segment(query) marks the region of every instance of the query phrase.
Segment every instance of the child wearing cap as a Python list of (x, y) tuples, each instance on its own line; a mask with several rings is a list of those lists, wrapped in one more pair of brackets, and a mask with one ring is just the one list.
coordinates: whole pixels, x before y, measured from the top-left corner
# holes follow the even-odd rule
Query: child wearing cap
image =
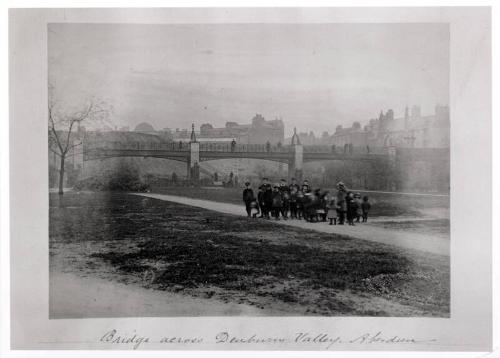
[(245, 182), (245, 188), (243, 191), (243, 199), (248, 217), (251, 217), (251, 210), (250, 203), (255, 200), (255, 199), (253, 191), (250, 187), (250, 182), (246, 181), (248, 182)]

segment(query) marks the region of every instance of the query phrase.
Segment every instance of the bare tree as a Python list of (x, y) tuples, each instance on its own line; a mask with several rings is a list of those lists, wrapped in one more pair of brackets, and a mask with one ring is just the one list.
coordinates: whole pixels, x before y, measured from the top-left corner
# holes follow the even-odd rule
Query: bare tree
[(65, 171), (65, 162), (68, 155), (73, 148), (82, 145), (82, 139), (75, 141), (74, 129), (83, 123), (95, 123), (107, 120), (111, 111), (111, 107), (106, 103), (100, 100), (93, 99), (89, 100), (76, 109), (69, 109), (58, 103), (49, 95), (48, 111), (49, 121), (48, 125), (49, 135), (49, 150), (56, 154), (60, 158), (59, 179), (59, 194), (63, 195), (63, 187)]

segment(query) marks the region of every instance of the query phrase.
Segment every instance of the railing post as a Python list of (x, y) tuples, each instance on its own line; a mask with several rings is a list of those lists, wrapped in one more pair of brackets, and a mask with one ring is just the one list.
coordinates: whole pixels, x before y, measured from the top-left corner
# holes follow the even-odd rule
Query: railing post
[(390, 188), (388, 188), (392, 191), (396, 191), (397, 189), (396, 173), (397, 171), (397, 150), (395, 146), (390, 146), (387, 151), (389, 163), (390, 173), (391, 173), (390, 178), (391, 178), (390, 183)]
[(289, 171), (288, 175), (290, 180), (293, 176), (298, 182), (302, 182), (303, 173), (302, 169), (303, 161), (303, 146), (300, 144), (295, 144), (293, 147), (293, 154), (292, 165), (289, 164)]
[(200, 148), (200, 143), (196, 139), (194, 128), (194, 123), (192, 127), (191, 139), (189, 143), (189, 149), (188, 164), (187, 175), (188, 179), (192, 181), (196, 186), (199, 181), (199, 168), (200, 154), (199, 156)]

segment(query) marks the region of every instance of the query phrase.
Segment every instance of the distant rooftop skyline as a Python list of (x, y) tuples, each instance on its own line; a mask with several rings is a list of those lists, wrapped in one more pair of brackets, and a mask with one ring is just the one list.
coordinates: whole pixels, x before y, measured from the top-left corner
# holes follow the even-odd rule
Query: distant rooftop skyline
[[(144, 131), (145, 129), (139, 127), (146, 125), (151, 125), (153, 131), (161, 131), (167, 129), (174, 131), (178, 130), (181, 131), (191, 131), (192, 125), (191, 123), (188, 127), (177, 128), (167, 127), (158, 128), (154, 127), (151, 123), (143, 121), (132, 126), (125, 126), (119, 127), (115, 125), (116, 129), (120, 130), (120, 128), (127, 128), (127, 130), (136, 131)], [(310, 132), (314, 132), (315, 134), (320, 136), (323, 132), (327, 131), (331, 134), (335, 133), (336, 129), (332, 130), (314, 131), (307, 128), (297, 128), (297, 133), (304, 134), (309, 134)], [(367, 119), (364, 121), (354, 121), (345, 125), (341, 125), (345, 128), (349, 128), (353, 126), (354, 122), (358, 122), (362, 129), (365, 125), (369, 125), (370, 120), (374, 119), (378, 119), (379, 113), (377, 115)], [(394, 119), (400, 119), (404, 118), (405, 112), (404, 108), (402, 113), (394, 112)], [(212, 124), (210, 123), (200, 123), (202, 124), (195, 123), (195, 132), (198, 133), (200, 132), (200, 127), (205, 124)], [(426, 113), (420, 113), (422, 118), (433, 116), (435, 115), (434, 109), (432, 112)], [(287, 127), (292, 131), (288, 134), (285, 130), (285, 137), (291, 137), (293, 134), (293, 128)], [(236, 123), (240, 126), (250, 125), (251, 120), (247, 121), (248, 122)], [(411, 111), (413, 106), (408, 106), (409, 113), (410, 117), (412, 116)], [(224, 128), (227, 122), (225, 124), (213, 128)], [(383, 110), (384, 114), (392, 108), (386, 109), (388, 110)], [(285, 128), (287, 128), (286, 121), (283, 121), (285, 125)], [(108, 126), (106, 126), (110, 129), (115, 129)], [(234, 122), (228, 121), (232, 123)]]
[(337, 125), (350, 126), (355, 120), (365, 124), (382, 110), (393, 109), (397, 118), (403, 115), (405, 106), (420, 105), (423, 115), (433, 114), (435, 105), (447, 105), (449, 80), (449, 30), (446, 24), (408, 24), (275, 24), (163, 25), (89, 24), (49, 24), (49, 82), (55, 87), (55, 94), (61, 102), (72, 103), (90, 95), (102, 98), (114, 106), (113, 125), (134, 127), (141, 122), (148, 122), (156, 128), (189, 128), (193, 121), (197, 127), (206, 122), (221, 128), (228, 122), (248, 123), (257, 112), (269, 120), (281, 117), (285, 123), (285, 135), (291, 133), (296, 126), (298, 131), (334, 132)]

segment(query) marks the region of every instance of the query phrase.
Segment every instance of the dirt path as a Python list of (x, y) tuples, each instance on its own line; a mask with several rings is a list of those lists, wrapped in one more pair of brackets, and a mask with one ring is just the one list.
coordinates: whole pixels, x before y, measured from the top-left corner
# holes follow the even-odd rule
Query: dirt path
[(220, 301), (191, 297), (185, 295), (149, 289), (132, 285), (127, 285), (103, 279), (92, 277), (83, 277), (75, 274), (56, 272), (52, 271), (50, 277), (50, 317), (54, 319), (60, 318), (125, 317), (141, 317), (204, 316), (208, 314), (212, 316), (255, 316), (276, 314), (275, 311), (233, 302), (224, 303)]
[[(312, 223), (301, 220), (286, 220), (272, 221), (279, 224), (297, 227), (327, 233), (334, 233), (358, 239), (367, 240), (396, 246), (411, 249), (442, 255), (449, 256), (449, 247), (450, 241), (443, 238), (427, 234), (426, 235), (399, 230), (387, 229), (364, 224), (353, 226), (341, 225), (329, 225), (325, 223)], [(194, 206), (227, 214), (245, 216), (247, 215), (243, 205), (239, 205), (203, 200), (171, 195), (147, 193), (134, 193), (132, 194), (156, 199), (174, 202), (186, 205)]]
[(354, 192), (372, 193), (376, 193), (391, 194), (398, 195), (417, 196), (438, 197), (449, 197), (449, 194), (443, 194), (423, 193), (402, 192), (386, 191), (367, 190), (363, 189), (349, 189)]

